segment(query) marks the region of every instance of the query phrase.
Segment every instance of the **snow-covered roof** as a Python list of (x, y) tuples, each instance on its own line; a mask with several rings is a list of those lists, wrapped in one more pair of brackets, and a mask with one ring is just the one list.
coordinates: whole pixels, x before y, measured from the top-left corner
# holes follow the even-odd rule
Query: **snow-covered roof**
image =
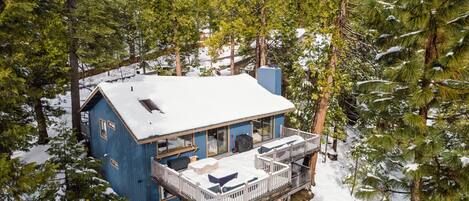
[[(81, 110), (88, 110), (92, 104), (90, 100), (99, 92), (110, 104), (137, 140), (142, 143), (152, 142), (155, 137), (172, 134), (187, 134), (221, 126), (250, 120), (256, 118), (288, 112), (294, 110), (294, 105), (283, 97), (271, 93), (257, 83), (257, 80), (246, 74), (234, 75), (236, 76), (202, 77), (148, 76), (139, 81), (119, 83), (100, 83), (84, 104)], [(150, 99), (159, 110), (148, 111), (139, 100)]]

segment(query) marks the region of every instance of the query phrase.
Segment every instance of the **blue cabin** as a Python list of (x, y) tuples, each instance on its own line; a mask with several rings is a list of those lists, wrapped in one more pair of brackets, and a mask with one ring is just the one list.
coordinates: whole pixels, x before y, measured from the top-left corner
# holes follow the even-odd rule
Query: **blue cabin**
[(166, 164), (173, 159), (184, 158), (194, 161), (210, 157), (222, 158), (238, 151), (235, 142), (239, 135), (250, 136), (254, 146), (280, 138), (285, 114), (294, 110), (294, 105), (281, 95), (281, 69), (264, 67), (259, 69), (257, 80), (246, 74), (222, 77), (184, 77), (144, 76), (137, 81), (118, 83), (100, 83), (83, 104), (81, 111), (88, 115), (89, 125), (91, 155), (102, 161), (102, 173), (115, 192), (134, 201), (166, 200), (175, 199), (174, 192), (168, 191), (152, 175), (152, 161), (156, 161), (160, 164)]

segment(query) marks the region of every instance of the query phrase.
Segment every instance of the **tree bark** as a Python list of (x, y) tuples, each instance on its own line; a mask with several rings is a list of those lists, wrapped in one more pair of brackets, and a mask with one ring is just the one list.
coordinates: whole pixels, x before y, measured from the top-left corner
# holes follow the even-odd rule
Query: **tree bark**
[(44, 113), (43, 108), (42, 102), (40, 97), (34, 97), (32, 101), (33, 101), (34, 112), (38, 127), (37, 129), (38, 131), (39, 137), (38, 144), (43, 145), (48, 143), (49, 139), (48, 140), (47, 125), (46, 118)]
[(235, 41), (233, 36), (231, 36), (230, 39), (230, 66), (231, 74), (234, 75), (238, 74), (238, 73), (235, 67), (234, 56), (235, 58)]
[[(318, 134), (322, 136), (324, 129), (327, 112), (331, 95), (331, 89), (333, 82), (333, 75), (335, 72), (337, 61), (337, 57), (338, 51), (335, 46), (332, 49), (332, 55), (330, 59), (329, 66), (329, 74), (327, 77), (327, 86), (324, 91), (321, 92), (321, 96), (318, 102), (317, 106), (318, 106), (313, 120), (311, 129), (312, 133)], [(316, 163), (318, 155), (316, 154), (312, 157), (314, 162), (311, 166), (311, 179), (312, 183), (315, 183), (315, 177)]]
[(266, 34), (267, 36), (266, 29), (266, 18), (265, 3), (264, 1), (260, 11), (261, 19), (261, 33), (259, 39), (260, 44), (259, 55), (260, 62), (259, 63), (260, 66), (266, 66), (267, 64), (267, 51)]
[(70, 74), (71, 89), (72, 123), (72, 129), (77, 138), (78, 142), (84, 139), (83, 135), (81, 133), (81, 116), (79, 111), (80, 107), (79, 77), (79, 67), (77, 51), (78, 45), (78, 40), (75, 35), (76, 35), (76, 26), (77, 20), (74, 13), (77, 4), (76, 0), (66, 0), (66, 7), (67, 13), (69, 20), (68, 24), (69, 52), (69, 60), (71, 69)]
[[(432, 63), (438, 59), (437, 38), (437, 33), (438, 33), (436, 20), (433, 15), (430, 14), (429, 25), (429, 34), (425, 46), (425, 54), (424, 65), (425, 71), (432, 68)], [(420, 196), (422, 182), (422, 178), (418, 176), (414, 176), (411, 185), (411, 201), (421, 201), (421, 194)], [(428, 112), (429, 108), (428, 104), (419, 108), (419, 114), (426, 123), (428, 116)], [(416, 163), (422, 162), (423, 158), (423, 154), (420, 150), (416, 150), (414, 159)], [(430, 81), (423, 76), (422, 78), (421, 87), (423, 89), (430, 87)], [(420, 135), (426, 136), (426, 131), (421, 131)]]
[(337, 148), (338, 140), (336, 136), (334, 136), (332, 146), (333, 151), (337, 153)]
[(260, 39), (260, 60), (259, 65), (262, 66), (267, 66), (267, 47), (266, 40), (265, 36), (261, 36)]
[[(335, 72), (337, 65), (339, 54), (339, 49), (332, 42), (331, 47), (332, 51), (328, 66), (327, 85), (328, 86), (324, 87), (317, 105), (317, 109), (313, 119), (311, 131), (322, 136), (324, 130), (325, 122), (330, 100), (332, 93), (333, 81), (333, 76)], [(335, 25), (339, 30), (339, 34), (335, 37), (343, 37), (343, 29), (344, 29), (347, 12), (347, 0), (342, 0), (340, 7), (340, 13), (335, 21)], [(313, 157), (314, 164), (311, 165), (311, 180), (313, 184), (315, 181), (315, 173), (316, 169), (317, 153)], [(331, 40), (334, 41), (334, 38)]]
[(182, 70), (180, 56), (180, 50), (179, 46), (176, 45), (175, 50), (175, 55), (176, 71), (176, 75), (178, 76), (182, 76)]
[(260, 39), (259, 34), (257, 34), (255, 42), (255, 63), (256, 61), (255, 66), (254, 72), (256, 79), (257, 77), (257, 70), (260, 66)]

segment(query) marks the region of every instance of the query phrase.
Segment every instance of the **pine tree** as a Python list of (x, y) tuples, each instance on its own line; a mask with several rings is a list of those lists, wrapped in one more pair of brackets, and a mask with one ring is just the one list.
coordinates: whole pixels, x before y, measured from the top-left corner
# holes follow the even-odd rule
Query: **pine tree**
[(77, 140), (83, 140), (80, 127), (81, 125), (80, 104), (79, 81), (80, 63), (83, 64), (82, 70), (86, 67), (96, 68), (109, 66), (111, 64), (118, 62), (124, 53), (124, 41), (119, 32), (120, 25), (117, 20), (112, 15), (117, 12), (118, 5), (111, 1), (100, 1), (86, 0), (77, 2), (76, 0), (66, 0), (64, 7), (64, 17), (66, 20), (68, 48), (70, 71), (70, 79), (72, 114), (72, 127), (77, 136)]
[(59, 12), (60, 8), (58, 2), (51, 1), (49, 2), (32, 2), (28, 3), (24, 2), (20, 3), (7, 2), (7, 9), (3, 12), (1, 25), (2, 39), (8, 51), (2, 51), (2, 55), (6, 64), (20, 77), (24, 79), (27, 87), (24, 93), (28, 100), (29, 105), (33, 108), (35, 119), (37, 123), (39, 138), (38, 143), (43, 144), (47, 143), (48, 136), (47, 131), (47, 123), (49, 114), (51, 109), (43, 99), (46, 98), (53, 98), (59, 93), (63, 92), (66, 82), (66, 61), (65, 44), (63, 38), (64, 31)]
[(370, 174), (362, 173), (362, 187), (356, 195), (367, 198), (380, 197), (390, 197), (392, 193), (409, 194), (411, 201), (430, 200), (467, 200), (469, 190), (468, 167), (464, 162), (468, 155), (468, 140), (467, 136), (469, 125), (467, 120), (468, 88), (468, 47), (469, 41), (468, 20), (469, 1), (373, 1), (363, 2), (360, 11), (365, 17), (364, 25), (375, 38), (375, 44), (381, 51), (375, 58), (383, 72), (377, 75), (374, 80), (359, 83), (359, 88), (362, 93), (361, 100), (365, 106), (361, 114), (367, 119), (361, 123), (366, 136), (361, 147), (365, 153), (364, 161), (367, 165), (362, 169)]
[(151, 39), (149, 46), (152, 48), (157, 48), (162, 46), (171, 48), (174, 54), (174, 58), (177, 76), (182, 76), (183, 68), (184, 56), (197, 48), (199, 37), (199, 30), (203, 24), (198, 22), (198, 20), (204, 21), (204, 15), (200, 7), (204, 3), (197, 0), (183, 1), (182, 0), (170, 1), (155, 0), (150, 2), (150, 5), (144, 9), (142, 16), (142, 21), (144, 21), (146, 25), (144, 32), (146, 37)]
[(285, 11), (287, 10), (289, 5), (294, 4), (293, 1), (265, 0), (256, 0), (252, 1), (240, 1), (236, 9), (242, 19), (239, 23), (243, 27), (237, 27), (237, 34), (236, 38), (241, 42), (238, 50), (239, 54), (245, 57), (249, 63), (254, 63), (255, 69), (261, 66), (270, 65), (270, 60), (268, 54), (270, 42), (271, 42), (273, 33), (283, 28), (284, 17), (287, 16)]
[(242, 39), (241, 34), (241, 30), (243, 30), (245, 26), (242, 16), (242, 10), (243, 5), (242, 1), (234, 0), (212, 0), (210, 6), (215, 10), (215, 14), (217, 21), (218, 27), (214, 34), (212, 34), (205, 44), (210, 47), (210, 53), (214, 60), (218, 55), (218, 51), (223, 50), (224, 46), (228, 44), (230, 48), (230, 69), (232, 75), (238, 74), (234, 61), (235, 53), (235, 47), (236, 43)]
[(54, 178), (54, 169), (57, 167), (51, 163), (46, 163), (41, 165), (37, 165), (34, 163), (25, 164), (18, 159), (10, 159), (4, 154), (0, 154), (0, 187), (3, 191), (0, 191), (0, 199), (5, 200), (50, 200), (54, 198), (56, 190), (57, 190), (54, 185), (49, 185), (48, 181)]
[(75, 136), (68, 130), (60, 126), (58, 130), (59, 135), (53, 138), (48, 153), (53, 157), (49, 160), (57, 166), (57, 171), (59, 188), (61, 200), (77, 200), (81, 199), (90, 200), (125, 200), (115, 194), (111, 193), (109, 183), (102, 179), (98, 171), (100, 167), (100, 161), (86, 156), (86, 147), (81, 143), (77, 143)]

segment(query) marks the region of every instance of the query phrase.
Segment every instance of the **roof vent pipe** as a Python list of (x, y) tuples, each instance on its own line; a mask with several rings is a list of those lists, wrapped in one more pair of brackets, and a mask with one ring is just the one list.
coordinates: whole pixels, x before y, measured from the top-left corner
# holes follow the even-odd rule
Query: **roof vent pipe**
[(131, 86), (131, 92), (133, 92), (133, 86)]

